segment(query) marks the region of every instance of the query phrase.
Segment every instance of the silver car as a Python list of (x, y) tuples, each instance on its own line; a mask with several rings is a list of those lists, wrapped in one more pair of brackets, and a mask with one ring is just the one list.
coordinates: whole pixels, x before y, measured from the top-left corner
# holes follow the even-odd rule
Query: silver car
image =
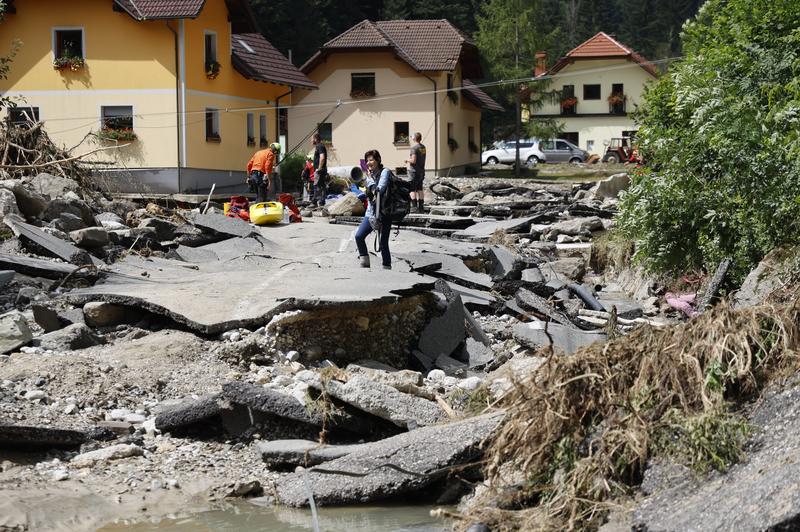
[(589, 153), (568, 141), (561, 139), (550, 139), (538, 141), (537, 146), (540, 151), (544, 154), (548, 163), (583, 163), (588, 159)]
[[(496, 143), (495, 148), (482, 152), (481, 157), (481, 161), (483, 165), (506, 164), (514, 164), (516, 153), (516, 141), (513, 140)], [(546, 156), (541, 152), (538, 146), (539, 141), (535, 139), (520, 139), (519, 147), (520, 149), (520, 156), (519, 160), (528, 166), (532, 166), (546, 160)]]

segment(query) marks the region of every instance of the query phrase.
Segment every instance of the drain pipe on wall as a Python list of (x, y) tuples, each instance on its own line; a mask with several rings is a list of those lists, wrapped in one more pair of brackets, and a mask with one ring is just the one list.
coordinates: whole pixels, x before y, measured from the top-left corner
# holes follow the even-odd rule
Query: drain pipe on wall
[[(275, 141), (280, 142), (280, 99), (289, 96), (293, 93), (293, 86), (289, 91), (275, 98), (276, 124), (276, 134)], [(282, 184), (282, 177), (280, 171), (280, 163), (286, 156), (285, 150), (283, 153), (283, 158), (278, 158), (276, 167), (277, 177), (277, 185), (275, 188), (275, 193), (283, 193)], [(288, 130), (287, 135), (286, 144), (288, 144)], [(287, 123), (288, 121), (288, 115), (287, 117)]]
[(171, 26), (169, 21), (164, 22), (167, 27), (172, 33), (174, 37), (175, 48), (174, 61), (175, 59), (176, 106), (177, 158), (178, 186), (178, 192), (180, 192), (181, 176), (183, 163), (182, 156), (182, 138), (181, 115), (180, 78), (181, 79), (180, 69), (179, 36), (177, 31)]
[(437, 82), (433, 79), (426, 75), (424, 76), (433, 83), (434, 89), (434, 116), (435, 138), (435, 161), (434, 178), (439, 168), (439, 133), (438, 110), (438, 99), (437, 101), (438, 93)]

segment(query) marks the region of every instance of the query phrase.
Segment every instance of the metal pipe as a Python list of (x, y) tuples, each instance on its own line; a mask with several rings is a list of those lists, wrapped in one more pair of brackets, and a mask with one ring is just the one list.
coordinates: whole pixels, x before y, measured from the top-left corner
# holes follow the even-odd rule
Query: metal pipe
[(183, 164), (181, 143), (182, 135), (181, 121), (180, 76), (179, 40), (178, 32), (171, 26), (169, 21), (165, 21), (166, 25), (173, 35), (174, 39), (174, 51), (175, 69), (176, 107), (177, 157), (178, 187), (178, 192), (180, 192), (180, 188), (182, 169)]
[(435, 164), (434, 175), (438, 172), (439, 168), (439, 129), (438, 106), (438, 102), (437, 98), (438, 94), (437, 82), (433, 79), (426, 75), (423, 75), (433, 83), (434, 89), (433, 98), (434, 96), (434, 116), (435, 138)]

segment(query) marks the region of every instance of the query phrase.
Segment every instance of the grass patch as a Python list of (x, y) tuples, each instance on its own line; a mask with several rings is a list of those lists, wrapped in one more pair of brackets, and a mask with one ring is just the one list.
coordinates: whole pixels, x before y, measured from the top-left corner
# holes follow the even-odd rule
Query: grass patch
[(619, 233), (613, 230), (604, 232), (593, 237), (592, 242), (590, 261), (590, 265), (594, 271), (599, 273), (604, 271), (609, 268), (618, 272), (631, 265), (634, 249), (634, 243), (624, 237)]
[(552, 356), (531, 378), (517, 384), (504, 403), (508, 413), (504, 423), (487, 454), (487, 475), (492, 487), (486, 506), (473, 511), (464, 522), (487, 522), (493, 530), (594, 529), (602, 524), (613, 500), (630, 495), (640, 483), (648, 459), (660, 455), (675, 456), (698, 470), (723, 469), (740, 458), (748, 429), (742, 418), (728, 413), (731, 408), (755, 397), (772, 379), (800, 368), (800, 301), (796, 297), (787, 304), (759, 306), (735, 312), (725, 303), (686, 323), (666, 329), (642, 328), (625, 337), (580, 349), (570, 357)]

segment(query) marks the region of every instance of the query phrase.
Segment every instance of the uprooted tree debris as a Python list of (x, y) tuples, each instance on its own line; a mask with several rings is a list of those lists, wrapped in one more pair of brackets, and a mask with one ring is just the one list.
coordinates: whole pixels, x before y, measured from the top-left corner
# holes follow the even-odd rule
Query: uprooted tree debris
[[(768, 376), (793, 367), (797, 339), (795, 306), (752, 307), (782, 283), (793, 253), (776, 254), (741, 288), (735, 307), (692, 308), (693, 320), (661, 296), (691, 290), (690, 298), (712, 303), (729, 288), (722, 273), (711, 283), (698, 276), (669, 286), (625, 266), (631, 247), (610, 234), (619, 191), (627, 185), (627, 175), (579, 186), (485, 179), (435, 180), (427, 193), (428, 213), (412, 214), (391, 245), (395, 261), (391, 272), (358, 268), (347, 209), (311, 212), (314, 222), (262, 228), (222, 215), (212, 203), (204, 213), (190, 205), (122, 202), (90, 189), (62, 167), (68, 177), (43, 173), (0, 181), (0, 284), (0, 449), (37, 449), (38, 465), (17, 467), (0, 478), (10, 516), (38, 515), (17, 487), (47, 488), (50, 481), (80, 481), (100, 497), (120, 499), (113, 515), (83, 515), (96, 526), (117, 518), (142, 518), (141, 497), (150, 502), (144, 515), (163, 516), (195, 492), (198, 476), (211, 500), (258, 495), (288, 506), (308, 506), (310, 491), (320, 506), (390, 500), (461, 505), (459, 524), (487, 522), (494, 528), (591, 527), (601, 523), (610, 504), (631, 493), (652, 468), (649, 458), (660, 455), (695, 466), (726, 467), (740, 456), (750, 423), (732, 409), (764, 386)], [(652, 500), (637, 520), (655, 524), (660, 506)]]

